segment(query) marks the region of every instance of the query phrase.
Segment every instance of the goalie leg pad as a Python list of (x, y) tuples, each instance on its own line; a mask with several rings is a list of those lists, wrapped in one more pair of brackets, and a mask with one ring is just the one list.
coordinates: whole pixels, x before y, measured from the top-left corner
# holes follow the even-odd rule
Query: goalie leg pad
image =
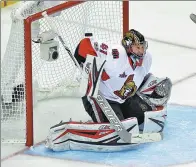
[(167, 113), (167, 108), (166, 106), (156, 111), (145, 112), (145, 117), (144, 124), (143, 133), (150, 133), (159, 132), (163, 132), (166, 121)]
[(84, 150), (105, 151), (118, 151), (120, 150), (129, 148), (134, 145), (141, 140), (141, 137), (138, 137), (139, 131), (138, 123), (136, 118), (130, 118), (132, 119), (127, 119), (122, 122), (125, 127), (130, 133), (135, 134), (135, 139), (134, 137), (133, 143), (126, 144), (123, 146), (124, 141), (120, 139), (116, 132), (111, 126), (109, 123), (91, 123), (69, 122), (61, 122), (58, 124), (50, 128), (49, 135), (47, 138), (46, 143), (46, 147), (53, 150), (54, 151), (77, 150)]
[[(141, 134), (139, 131), (138, 123), (136, 118), (130, 118), (122, 121), (123, 126), (132, 134), (132, 143), (126, 143), (122, 140), (120, 138), (117, 134), (115, 130), (113, 129), (109, 123), (92, 123), (70, 122), (62, 122), (50, 128), (49, 135), (47, 138), (45, 147), (54, 151), (79, 150), (86, 150), (103, 152), (120, 151), (130, 149), (134, 146), (143, 143), (151, 142), (155, 142), (159, 141), (163, 139), (162, 132), (158, 133), (145, 133)], [(146, 128), (146, 132), (149, 132)]]

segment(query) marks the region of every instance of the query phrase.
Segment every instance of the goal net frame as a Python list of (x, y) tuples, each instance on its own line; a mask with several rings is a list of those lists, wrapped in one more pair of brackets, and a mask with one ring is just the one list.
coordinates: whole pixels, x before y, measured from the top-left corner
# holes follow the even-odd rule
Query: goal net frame
[[(33, 139), (34, 141), (33, 115), (33, 85), (32, 66), (32, 44), (31, 29), (31, 25), (33, 22), (43, 18), (42, 13), (45, 11), (40, 12), (32, 15), (25, 19), (24, 20), (24, 45), (25, 51), (24, 49), (25, 67), (24, 65), (25, 71), (25, 91), (29, 93), (25, 93), (26, 101), (26, 146), (32, 146), (34, 143)], [(49, 16), (56, 13), (57, 12), (68, 9), (86, 2), (84, 1), (68, 1), (53, 7), (45, 10)], [(122, 20), (123, 26), (123, 31), (122, 29), (123, 34), (129, 30), (129, 1), (122, 1), (122, 5), (123, 21)]]

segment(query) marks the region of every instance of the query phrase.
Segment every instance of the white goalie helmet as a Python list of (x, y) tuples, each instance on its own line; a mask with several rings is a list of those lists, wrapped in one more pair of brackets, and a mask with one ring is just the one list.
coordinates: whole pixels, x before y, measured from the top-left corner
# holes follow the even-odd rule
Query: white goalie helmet
[(158, 78), (151, 74), (148, 74), (145, 78), (142, 84), (136, 93), (136, 94), (141, 98), (149, 105), (153, 108), (157, 106), (163, 106), (167, 103), (170, 98), (171, 92), (172, 84), (170, 79), (166, 77), (167, 78)]

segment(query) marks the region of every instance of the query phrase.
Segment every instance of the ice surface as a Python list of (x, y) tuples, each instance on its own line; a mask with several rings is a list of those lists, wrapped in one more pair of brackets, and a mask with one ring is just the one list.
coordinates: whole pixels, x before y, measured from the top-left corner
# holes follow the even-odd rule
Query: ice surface
[(140, 166), (141, 164), (146, 167), (155, 166), (159, 166), (159, 167), (178, 164), (191, 162), (196, 160), (196, 139), (196, 129), (192, 127), (194, 127), (196, 115), (196, 107), (188, 107), (172, 105), (168, 105), (168, 115), (167, 122), (165, 127), (164, 136), (164, 140), (160, 142), (154, 143), (150, 143), (137, 146), (133, 149), (129, 151), (124, 151), (113, 153), (100, 153), (94, 152), (76, 151), (54, 152), (47, 149), (42, 145), (35, 147), (31, 150), (27, 150), (25, 153), (33, 155), (47, 156), (62, 159), (68, 159), (80, 161), (85, 161), (93, 163), (95, 162), (114, 166), (127, 166), (131, 165)]
[[(104, 161), (113, 166), (122, 163), (121, 166), (132, 167), (137, 163), (137, 167), (142, 165), (142, 163), (151, 164), (154, 166), (159, 166), (161, 161), (165, 161), (165, 165), (185, 163), (184, 167), (191, 167), (196, 166), (196, 163), (188, 164), (186, 163), (195, 162), (196, 156), (195, 129), (193, 129), (193, 133), (189, 133), (194, 126), (195, 108), (187, 108), (170, 106), (171, 112), (168, 112), (168, 129), (173, 129), (174, 131), (171, 136), (171, 131), (165, 131), (166, 139), (156, 145), (154, 144), (143, 145), (138, 147), (137, 153), (133, 155), (129, 152), (125, 152), (123, 156), (113, 152), (105, 157), (99, 154), (97, 161), (104, 157)], [(196, 2), (179, 1), (165, 2), (158, 2), (130, 1), (130, 27), (137, 29), (149, 37), (180, 44), (192, 47), (196, 47), (196, 26), (189, 18), (189, 14), (195, 11)], [(159, 43), (149, 40), (149, 49), (153, 57), (153, 63), (151, 72), (158, 76), (168, 76), (174, 81), (184, 78), (189, 75), (196, 72), (196, 68), (195, 64), (196, 60), (196, 50), (192, 50)], [(75, 120), (88, 120), (88, 116), (85, 112), (79, 99), (58, 99), (40, 103), (35, 110), (34, 117), (35, 123), (34, 127), (35, 139), (35, 143), (42, 141), (47, 136), (48, 128), (61, 120), (67, 120), (71, 117)], [(62, 160), (51, 158), (45, 158), (37, 156), (32, 156), (21, 154), (11, 157), (1, 163), (3, 167), (19, 166), (22, 167), (40, 166), (77, 167), (95, 166), (106, 167), (106, 165), (95, 163), (95, 154), (91, 153), (84, 154), (79, 152), (76, 153), (70, 152), (70, 157), (80, 161)], [(193, 77), (173, 86), (170, 103), (174, 103), (192, 106), (196, 106), (196, 97), (195, 99), (196, 89), (195, 85), (196, 81), (196, 77)], [(11, 21), (9, 17), (12, 6), (1, 10), (1, 55), (3, 55), (5, 51), (5, 47), (7, 43)], [(2, 153), (1, 158), (3, 158), (26, 147), (19, 145), (2, 145), (1, 152)], [(94, 163), (79, 162), (81, 161), (80, 157), (86, 158), (84, 157), (88, 155), (88, 161), (90, 161)], [(188, 137), (195, 137), (188, 142)], [(184, 128), (183, 133), (178, 133), (181, 129)], [(180, 113), (176, 113), (177, 108)], [(123, 159), (128, 160), (129, 161), (123, 161)], [(39, 149), (44, 148), (40, 146)], [(187, 126), (191, 124), (193, 126)], [(131, 161), (134, 157), (135, 159)]]

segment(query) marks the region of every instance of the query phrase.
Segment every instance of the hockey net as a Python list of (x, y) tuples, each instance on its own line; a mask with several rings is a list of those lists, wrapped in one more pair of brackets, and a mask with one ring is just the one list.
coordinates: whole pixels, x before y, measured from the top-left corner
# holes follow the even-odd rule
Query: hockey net
[[(33, 144), (33, 105), (35, 101), (38, 101), (63, 96), (77, 96), (78, 88), (80, 84), (79, 79), (80, 74), (78, 70), (62, 45), (59, 42), (59, 58), (55, 61), (50, 62), (40, 59), (40, 44), (33, 43), (31, 39), (32, 28), (31, 24), (40, 24), (40, 33), (50, 29), (50, 27), (42, 16), (43, 7), (41, 10), (35, 3), (29, 2), (25, 2), (20, 7), (14, 10), (20, 11), (22, 16), (21, 19), (13, 19), (9, 39), (4, 57), (2, 62), (1, 73), (2, 77), (1, 84), (1, 121), (2, 125), (1, 138), (3, 143), (7, 142), (16, 143), (25, 143), (29, 146)], [(119, 43), (122, 37), (124, 31), (128, 31), (128, 2), (124, 1), (91, 1), (87, 2), (72, 1), (68, 2), (63, 2), (59, 5), (53, 7), (46, 10), (49, 16), (52, 15), (53, 24), (60, 34), (73, 54), (79, 42), (84, 36), (85, 33), (93, 33), (94, 37), (109, 43)], [(60, 15), (54, 15), (60, 12)], [(58, 37), (54, 39), (58, 41)]]

